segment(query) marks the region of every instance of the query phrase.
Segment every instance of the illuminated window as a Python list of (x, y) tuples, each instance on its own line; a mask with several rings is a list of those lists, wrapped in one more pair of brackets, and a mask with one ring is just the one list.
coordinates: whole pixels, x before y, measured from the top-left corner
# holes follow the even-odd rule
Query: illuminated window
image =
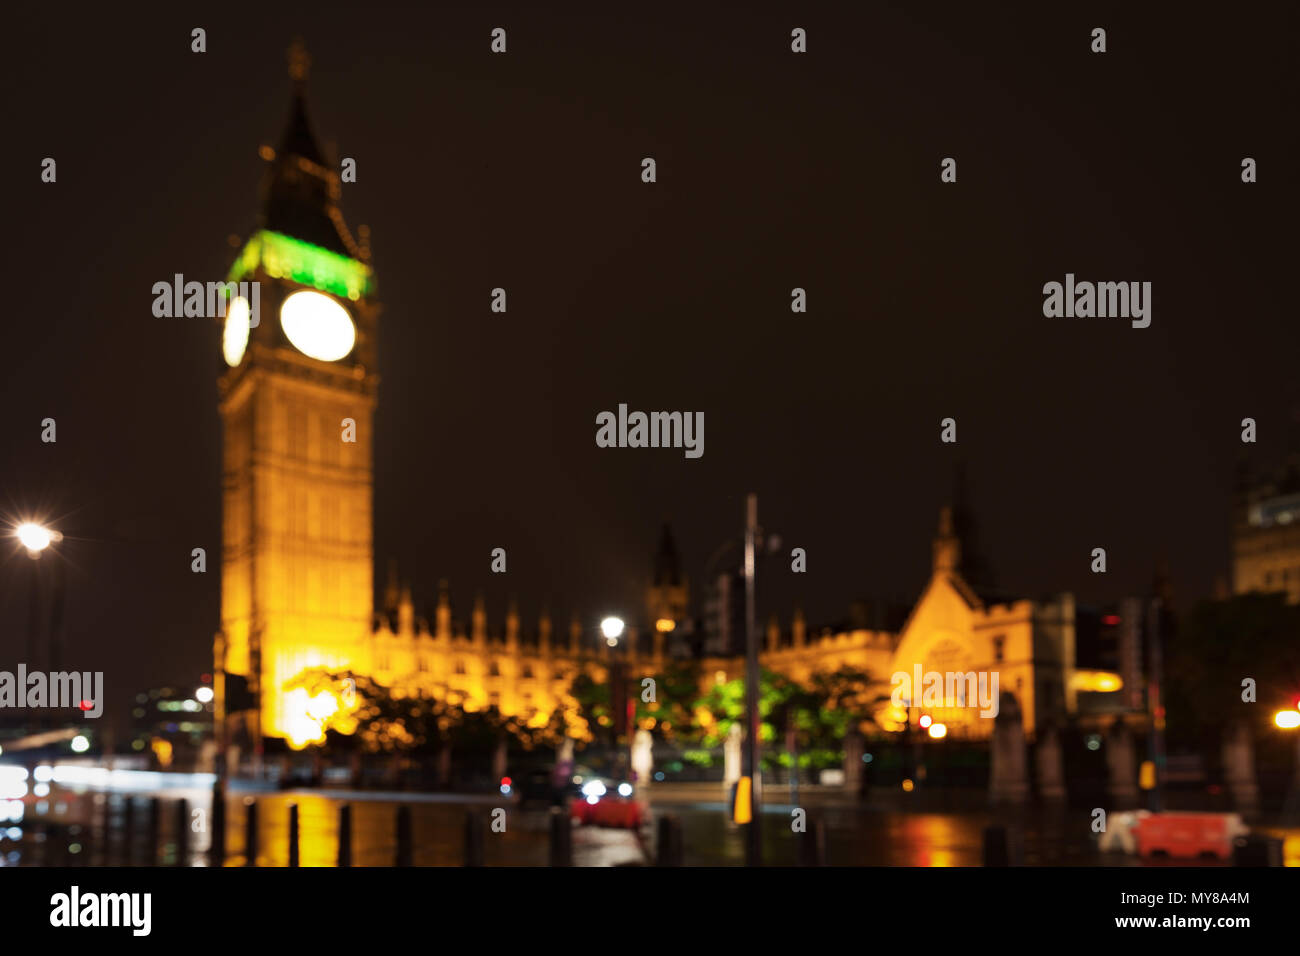
[(530, 679), (534, 676), (532, 669), (530, 665), (524, 664), (522, 671), (522, 677), (526, 679)]
[(1002, 636), (995, 637), (993, 642), (994, 650), (994, 657), (996, 662), (1001, 662), (1004, 658), (1004, 646), (1005, 638)]
[(490, 665), (489, 672), (489, 676), (495, 677), (500, 676), (499, 666), (495, 660)]
[(466, 672), (464, 661), (459, 659), (455, 662), (454, 673), (458, 675), (464, 675)]

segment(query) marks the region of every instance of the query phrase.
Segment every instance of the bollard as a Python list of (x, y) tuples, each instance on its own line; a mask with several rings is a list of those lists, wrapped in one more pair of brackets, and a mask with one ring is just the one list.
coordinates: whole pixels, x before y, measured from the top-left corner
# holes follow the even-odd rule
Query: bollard
[(1260, 834), (1249, 834), (1251, 835), (1235, 838), (1231, 862), (1234, 866), (1265, 867), (1283, 867), (1283, 841), (1278, 838)]
[(299, 868), (299, 808), (296, 803), (289, 806), (288, 844), (288, 866), (292, 868)]
[(122, 857), (124, 865), (129, 866), (134, 865), (135, 829), (135, 810), (133, 797), (128, 794), (123, 796), (124, 810)]
[(352, 863), (352, 849), (351, 845), (352, 823), (352, 807), (348, 804), (343, 804), (339, 811), (337, 867), (350, 867)]
[(673, 815), (665, 814), (658, 818), (656, 833), (656, 866), (683, 866), (682, 852), (683, 848), (680, 819)]
[(71, 838), (70, 826), (64, 825), (59, 825), (56, 829), (60, 844), (58, 853), (59, 865), (63, 867), (72, 867)]
[(161, 845), (161, 828), (162, 802), (161, 797), (155, 797), (150, 798), (148, 816), (148, 840), (145, 852), (146, 866), (153, 866), (157, 864)]
[(468, 867), (484, 866), (484, 821), (480, 814), (473, 810), (469, 810), (466, 814), (464, 832), (464, 865)]
[(826, 866), (826, 845), (824, 821), (819, 813), (808, 817), (806, 831), (800, 835), (800, 848), (801, 866)]
[(397, 808), (396, 821), (396, 847), (395, 866), (402, 867), (408, 867), (413, 865), (412, 854), (412, 831), (410, 806), (402, 805)]
[(559, 807), (551, 807), (550, 812), (550, 867), (572, 867), (572, 825), (567, 811)]
[(257, 805), (253, 797), (246, 797), (244, 802), (246, 806), (244, 851), (245, 857), (244, 865), (250, 867), (256, 867), (257, 847)]
[(176, 855), (174, 865), (180, 867), (188, 866), (190, 823), (188, 809), (188, 801), (182, 798), (177, 801), (175, 811), (175, 851)]
[(219, 780), (214, 784), (209, 825), (210, 827), (209, 865), (213, 867), (223, 867), (225, 863), (225, 831), (226, 827), (225, 806), (225, 791), (223, 782)]
[(100, 858), (101, 866), (109, 866), (111, 862), (111, 852), (112, 818), (111, 795), (107, 790), (103, 794), (102, 820), (99, 843)]
[(1015, 835), (1009, 827), (998, 825), (986, 826), (983, 832), (983, 852), (982, 865), (988, 867), (1019, 866), (1020, 862), (1019, 846)]

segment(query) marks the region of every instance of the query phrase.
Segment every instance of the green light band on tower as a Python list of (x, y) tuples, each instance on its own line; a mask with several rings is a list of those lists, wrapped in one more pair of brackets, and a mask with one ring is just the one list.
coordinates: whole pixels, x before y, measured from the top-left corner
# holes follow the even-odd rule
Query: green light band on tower
[(371, 291), (373, 271), (365, 264), (315, 245), (276, 232), (261, 230), (251, 237), (231, 267), (229, 281), (239, 281), (255, 273), (259, 265), (272, 277), (286, 279), (335, 295), (355, 300)]

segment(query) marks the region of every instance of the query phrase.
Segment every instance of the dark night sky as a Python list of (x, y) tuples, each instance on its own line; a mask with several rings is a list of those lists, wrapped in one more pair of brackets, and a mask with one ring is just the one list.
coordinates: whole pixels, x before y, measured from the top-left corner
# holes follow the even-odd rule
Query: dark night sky
[[(1166, 556), (1180, 603), (1207, 594), (1226, 568), (1230, 495), (1243, 415), (1259, 419), (1258, 464), (1278, 462), (1300, 394), (1293, 269), (1297, 147), (1293, 23), (1260, 6), (1185, 20), (1086, 3), (1061, 12), (873, 4), (628, 8), (511, 6), (219, 5), (200, 12), (163, 7), (102, 8), (72, 21), (37, 7), (9, 17), (7, 147), (3, 152), (10, 303), (0, 410), (0, 504), (11, 517), (36, 510), (58, 520), (70, 569), (65, 665), (103, 671), (113, 694), (207, 671), (220, 591), (218, 329), (206, 320), (153, 318), (151, 285), (174, 274), (218, 279), (255, 221), (263, 142), (277, 143), (288, 108), (285, 47), (299, 33), (314, 57), (308, 103), (319, 140), (358, 160), (358, 183), (343, 186), (347, 221), (370, 226), (383, 312), (376, 459), (376, 562), (393, 555), (424, 598), (447, 576), (459, 616), (484, 587), (495, 629), (510, 591), (529, 620), (547, 595), (556, 614), (638, 608), (660, 522), (669, 517), (694, 580), (717, 544), (740, 529), (745, 491), (758, 491), (762, 523), (810, 554), (806, 576), (781, 568), (763, 583), (769, 610), (802, 602), (813, 625), (842, 617), (854, 597), (914, 598), (928, 571), (930, 539), (957, 459), (965, 460), (983, 545), (1006, 588), (1032, 594), (1069, 589), (1088, 602), (1144, 590)], [(705, 411), (705, 457), (687, 461), (679, 451), (597, 449), (594, 416), (622, 401), (634, 409)], [(1152, 281), (1154, 323), (1042, 317), (1042, 285), (1069, 272), (1082, 279)], [(7, 554), (0, 571), (3, 667), (22, 659), (28, 559)], [(508, 548), (508, 579), (489, 575), (489, 551)], [(1089, 574), (1089, 551), (1108, 548), (1110, 574)], [(940, 418), (958, 419), (958, 446), (938, 442)], [(488, 53), (492, 27), (509, 30), (509, 54)], [(191, 574), (189, 550), (208, 547), (210, 573)], [(789, 53), (791, 27), (808, 29), (810, 53)], [(1089, 53), (1091, 27), (1108, 28), (1109, 53)], [(1258, 159), (1260, 183), (1240, 183), (1241, 157)], [(958, 184), (938, 182), (943, 156), (958, 159)], [(191, 27), (208, 29), (208, 53), (189, 53)], [(38, 181), (42, 157), (58, 159), (58, 184)], [(488, 311), (492, 287), (508, 289), (508, 314)], [(790, 313), (793, 286), (808, 289), (810, 312)], [(659, 183), (640, 182), (641, 157), (657, 158)], [(57, 445), (39, 442), (43, 417), (58, 419)]]

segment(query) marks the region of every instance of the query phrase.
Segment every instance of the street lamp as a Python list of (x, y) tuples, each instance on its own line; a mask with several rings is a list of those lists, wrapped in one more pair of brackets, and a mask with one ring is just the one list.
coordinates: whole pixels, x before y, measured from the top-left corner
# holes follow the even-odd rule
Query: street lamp
[(617, 646), (619, 637), (624, 633), (625, 625), (624, 621), (620, 618), (615, 616), (610, 616), (603, 619), (600, 625), (601, 631), (606, 640), (607, 646), (613, 647)]
[(1300, 727), (1300, 711), (1294, 710), (1284, 710), (1276, 713), (1274, 717), (1274, 722), (1276, 726), (1282, 729), (1292, 729)]
[(35, 522), (23, 522), (16, 527), (14, 534), (27, 550), (30, 557), (36, 558), (53, 543), (62, 540), (62, 533)]

